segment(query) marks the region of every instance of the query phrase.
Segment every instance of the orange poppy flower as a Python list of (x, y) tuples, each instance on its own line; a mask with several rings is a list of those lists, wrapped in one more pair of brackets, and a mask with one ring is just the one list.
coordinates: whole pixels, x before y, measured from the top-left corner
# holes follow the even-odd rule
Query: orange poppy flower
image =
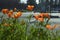
[(45, 13), (44, 16), (49, 16), (49, 14), (47, 13)]
[(39, 15), (34, 15), (34, 16), (37, 21), (39, 17), (37, 16)]
[(32, 7), (33, 8), (34, 8), (33, 4)]
[(21, 12), (18, 12), (12, 17), (16, 18), (20, 17), (22, 14)]
[(9, 13), (13, 14), (13, 10), (10, 10)]
[(49, 17), (49, 14), (47, 13), (44, 14), (45, 17)]
[(22, 12), (17, 12), (17, 15), (20, 17), (22, 14)]
[(32, 11), (34, 7), (32, 4), (31, 7)]
[(15, 14), (19, 17), (23, 14), (20, 13)]
[(32, 10), (30, 6), (30, 8), (28, 7), (27, 9), (31, 11)]
[(9, 18), (10, 17), (13, 15), (10, 13), (7, 14)]
[(56, 24), (53, 26), (52, 26), (48, 24), (47, 26), (46, 24), (46, 28), (52, 30), (56, 28), (57, 26), (57, 24)]
[(47, 24), (46, 27), (47, 29), (51, 29), (51, 25)]
[(18, 15), (16, 14), (15, 13), (14, 18), (18, 18)]
[(28, 7), (31, 7), (29, 4)]
[(7, 14), (8, 13), (8, 9), (2, 9), (3, 14)]
[(41, 18), (45, 17), (44, 16), (44, 13), (40, 13), (39, 16)]
[(46, 18), (50, 19), (50, 17), (48, 13), (43, 13), (39, 14), (39, 17), (43, 17), (41, 18), (48, 17)]
[(39, 21), (42, 22), (44, 21), (44, 18), (38, 18)]
[(33, 11), (34, 6), (32, 5), (28, 5), (27, 9), (31, 11), (32, 9)]

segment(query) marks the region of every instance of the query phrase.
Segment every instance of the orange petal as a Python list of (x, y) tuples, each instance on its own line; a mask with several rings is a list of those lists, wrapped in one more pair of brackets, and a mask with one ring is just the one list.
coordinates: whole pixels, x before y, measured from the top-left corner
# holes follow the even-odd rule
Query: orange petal
[(7, 14), (9, 18), (10, 17), (13, 15), (10, 13)]
[(34, 8), (33, 4), (32, 7), (33, 8)]
[(34, 16), (37, 21), (39, 17), (37, 16), (39, 15), (34, 15)]
[(43, 22), (44, 20), (44, 18), (38, 18), (39, 21)]
[(28, 5), (27, 9), (31, 11), (32, 9), (33, 11), (34, 6)]
[(50, 17), (48, 13), (45, 13), (44, 16), (48, 18)]
[(44, 17), (44, 13), (40, 13), (39, 16), (39, 17), (43, 18)]
[(13, 10), (10, 10), (9, 13), (13, 14)]
[(31, 7), (29, 4), (28, 7)]
[(22, 12), (17, 12), (18, 17), (20, 17), (22, 14)]
[(18, 15), (16, 14), (15, 13), (14, 18), (18, 18)]
[(47, 24), (49, 25), (46, 25), (47, 30), (48, 29), (51, 29), (51, 25)]
[(2, 9), (3, 14), (7, 14), (8, 13), (8, 9)]

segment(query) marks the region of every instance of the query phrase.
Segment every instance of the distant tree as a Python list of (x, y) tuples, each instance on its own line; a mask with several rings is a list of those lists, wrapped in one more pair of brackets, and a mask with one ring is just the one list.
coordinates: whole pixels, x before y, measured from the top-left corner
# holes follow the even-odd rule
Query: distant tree
[(27, 0), (27, 4), (30, 5), (35, 5), (36, 3), (36, 1), (34, 0)]
[(59, 1), (59, 6), (60, 4), (60, 0)]
[(21, 0), (16, 0), (20, 3)]

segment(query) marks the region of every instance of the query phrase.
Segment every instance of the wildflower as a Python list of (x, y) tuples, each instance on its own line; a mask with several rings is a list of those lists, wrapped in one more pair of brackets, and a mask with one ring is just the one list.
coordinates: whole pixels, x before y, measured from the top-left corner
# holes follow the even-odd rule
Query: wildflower
[(34, 16), (37, 21), (39, 17), (37, 16), (39, 15), (34, 15)]
[(10, 10), (9, 13), (13, 14), (13, 10)]
[(8, 9), (2, 9), (2, 13), (5, 14), (9, 13), (8, 12)]
[(11, 17), (13, 18), (18, 18), (23, 14), (20, 12), (16, 12), (18, 13), (14, 14), (15, 15)]
[(31, 11), (32, 9), (33, 11), (34, 6), (32, 5), (28, 5), (27, 9)]
[(9, 18), (10, 17), (12, 16), (12, 13), (9, 13), (7, 14)]
[(44, 21), (44, 18), (38, 18), (39, 21), (42, 22)]
[(41, 13), (38, 15), (34, 15), (35, 19), (40, 21), (43, 22), (45, 17), (47, 17), (49, 21), (50, 17), (47, 13), (45, 14), (46, 13)]
[(17, 16), (19, 17), (23, 14), (21, 12), (17, 12)]
[(46, 27), (47, 29), (51, 29), (51, 25), (49, 24), (47, 24)]
[(38, 15), (40, 16), (38, 17), (43, 18), (44, 16), (44, 14), (42, 13)]
[(52, 26), (48, 24), (47, 26), (46, 24), (46, 28), (52, 30), (56, 28), (57, 27), (56, 23), (54, 26)]
[(33, 8), (34, 8), (33, 4), (32, 7)]
[(45, 13), (44, 15), (46, 18), (50, 19), (50, 17), (48, 13)]
[(14, 18), (18, 18), (18, 15), (16, 14), (15, 13)]

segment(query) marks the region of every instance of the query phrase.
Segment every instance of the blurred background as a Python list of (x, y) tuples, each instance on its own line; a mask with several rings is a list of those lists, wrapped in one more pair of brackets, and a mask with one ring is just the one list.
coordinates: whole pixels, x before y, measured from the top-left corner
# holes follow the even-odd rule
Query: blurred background
[(54, 13), (59, 12), (60, 12), (60, 0), (0, 0), (0, 11), (2, 8), (6, 8), (11, 9), (16, 8), (23, 11), (24, 10), (26, 10), (27, 5), (34, 5), (35, 7), (33, 11), (38, 12), (56, 12)]

